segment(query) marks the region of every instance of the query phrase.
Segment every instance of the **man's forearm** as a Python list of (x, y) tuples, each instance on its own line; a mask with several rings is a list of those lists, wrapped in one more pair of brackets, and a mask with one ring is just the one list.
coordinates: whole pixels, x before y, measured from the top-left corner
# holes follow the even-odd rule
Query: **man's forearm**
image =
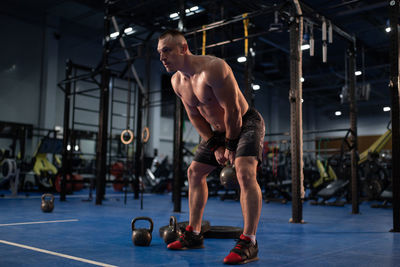
[(229, 111), (225, 111), (225, 117), (224, 117), (226, 132), (225, 136), (229, 139), (236, 139), (239, 137), (242, 123), (242, 117), (241, 119), (239, 110), (233, 110)]

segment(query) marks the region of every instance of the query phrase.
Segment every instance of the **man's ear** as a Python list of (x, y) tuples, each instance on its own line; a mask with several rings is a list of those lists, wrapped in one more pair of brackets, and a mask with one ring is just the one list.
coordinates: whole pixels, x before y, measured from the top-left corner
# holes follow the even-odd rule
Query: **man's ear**
[(187, 43), (183, 43), (181, 47), (181, 50), (183, 54), (186, 54), (188, 49), (188, 44)]

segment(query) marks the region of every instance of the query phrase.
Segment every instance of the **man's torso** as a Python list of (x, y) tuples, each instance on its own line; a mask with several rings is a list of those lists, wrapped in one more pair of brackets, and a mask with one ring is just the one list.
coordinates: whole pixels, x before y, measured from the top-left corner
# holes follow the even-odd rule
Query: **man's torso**
[[(211, 87), (206, 83), (207, 67), (209, 60), (213, 60), (216, 58), (209, 56), (200, 58), (201, 62), (197, 67), (196, 73), (190, 77), (186, 77), (183, 73), (179, 72), (175, 73), (176, 77), (176, 86), (175, 90), (185, 104), (191, 107), (196, 107), (200, 113), (214, 129), (214, 130), (223, 132), (225, 131), (224, 114), (224, 110), (219, 103)], [(239, 104), (241, 108), (242, 117), (246, 111), (247, 105), (239, 88), (234, 88), (238, 90), (239, 98)], [(233, 73), (229, 74), (233, 76)]]

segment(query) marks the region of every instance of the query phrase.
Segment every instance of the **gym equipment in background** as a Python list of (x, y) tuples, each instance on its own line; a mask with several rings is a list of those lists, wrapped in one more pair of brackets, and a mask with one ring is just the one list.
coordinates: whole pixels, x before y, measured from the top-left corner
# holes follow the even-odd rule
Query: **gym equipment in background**
[(33, 171), (35, 175), (35, 179), (40, 189), (47, 191), (53, 190), (54, 186), (55, 177), (58, 172), (58, 170), (54, 164), (49, 161), (48, 157), (49, 153), (51, 156), (62, 153), (62, 149), (63, 145), (62, 143), (62, 139), (52, 138), (48, 135), (40, 141), (36, 150), (33, 157), (34, 164), (33, 165)]
[[(390, 179), (391, 175), (390, 176), (387, 169), (388, 164), (383, 162), (383, 161), (380, 157), (380, 153), (386, 144), (391, 140), (392, 136), (392, 132), (390, 128), (391, 121), (387, 126), (387, 131), (378, 138), (373, 144), (360, 154), (360, 158), (358, 162), (359, 166), (359, 171), (362, 193), (368, 200), (380, 200), (381, 195), (384, 191), (391, 183)], [(386, 193), (385, 198), (387, 199), (390, 194)]]
[(2, 172), (2, 176), (3, 176), (0, 180), (0, 186), (9, 182), (9, 185), (13, 196), (16, 196), (18, 192), (19, 178), (20, 171), (18, 167), (17, 163), (15, 159), (7, 158), (1, 162)]
[(265, 202), (268, 203), (271, 201), (277, 201), (285, 204), (292, 199), (291, 196), (291, 186), (292, 184), (290, 171), (291, 167), (290, 151), (282, 147), (278, 147), (278, 144), (271, 143), (271, 147), (268, 146), (268, 144), (264, 144), (263, 162), (261, 168), (263, 172), (263, 182), (265, 190), (263, 196)]
[(166, 191), (171, 190), (172, 186), (172, 168), (168, 162), (168, 156), (156, 156), (153, 160), (150, 168), (147, 168), (144, 177), (142, 177), (142, 182), (143, 188), (145, 192), (162, 193)]

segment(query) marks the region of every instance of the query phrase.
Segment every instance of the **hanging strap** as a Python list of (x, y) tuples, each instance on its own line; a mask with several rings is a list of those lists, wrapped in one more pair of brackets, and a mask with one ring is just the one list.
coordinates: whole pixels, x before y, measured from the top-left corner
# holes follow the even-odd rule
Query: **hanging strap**
[[(205, 54), (206, 50), (206, 30), (203, 31), (202, 42), (202, 55), (205, 55), (206, 53)], [(203, 29), (207, 27), (205, 25), (204, 24), (202, 27)]]
[(243, 20), (244, 28), (244, 38), (245, 36), (244, 43), (244, 51), (246, 58), (248, 54), (248, 33), (249, 19), (246, 17), (248, 17), (248, 13), (245, 13), (241, 16), (246, 19)]

